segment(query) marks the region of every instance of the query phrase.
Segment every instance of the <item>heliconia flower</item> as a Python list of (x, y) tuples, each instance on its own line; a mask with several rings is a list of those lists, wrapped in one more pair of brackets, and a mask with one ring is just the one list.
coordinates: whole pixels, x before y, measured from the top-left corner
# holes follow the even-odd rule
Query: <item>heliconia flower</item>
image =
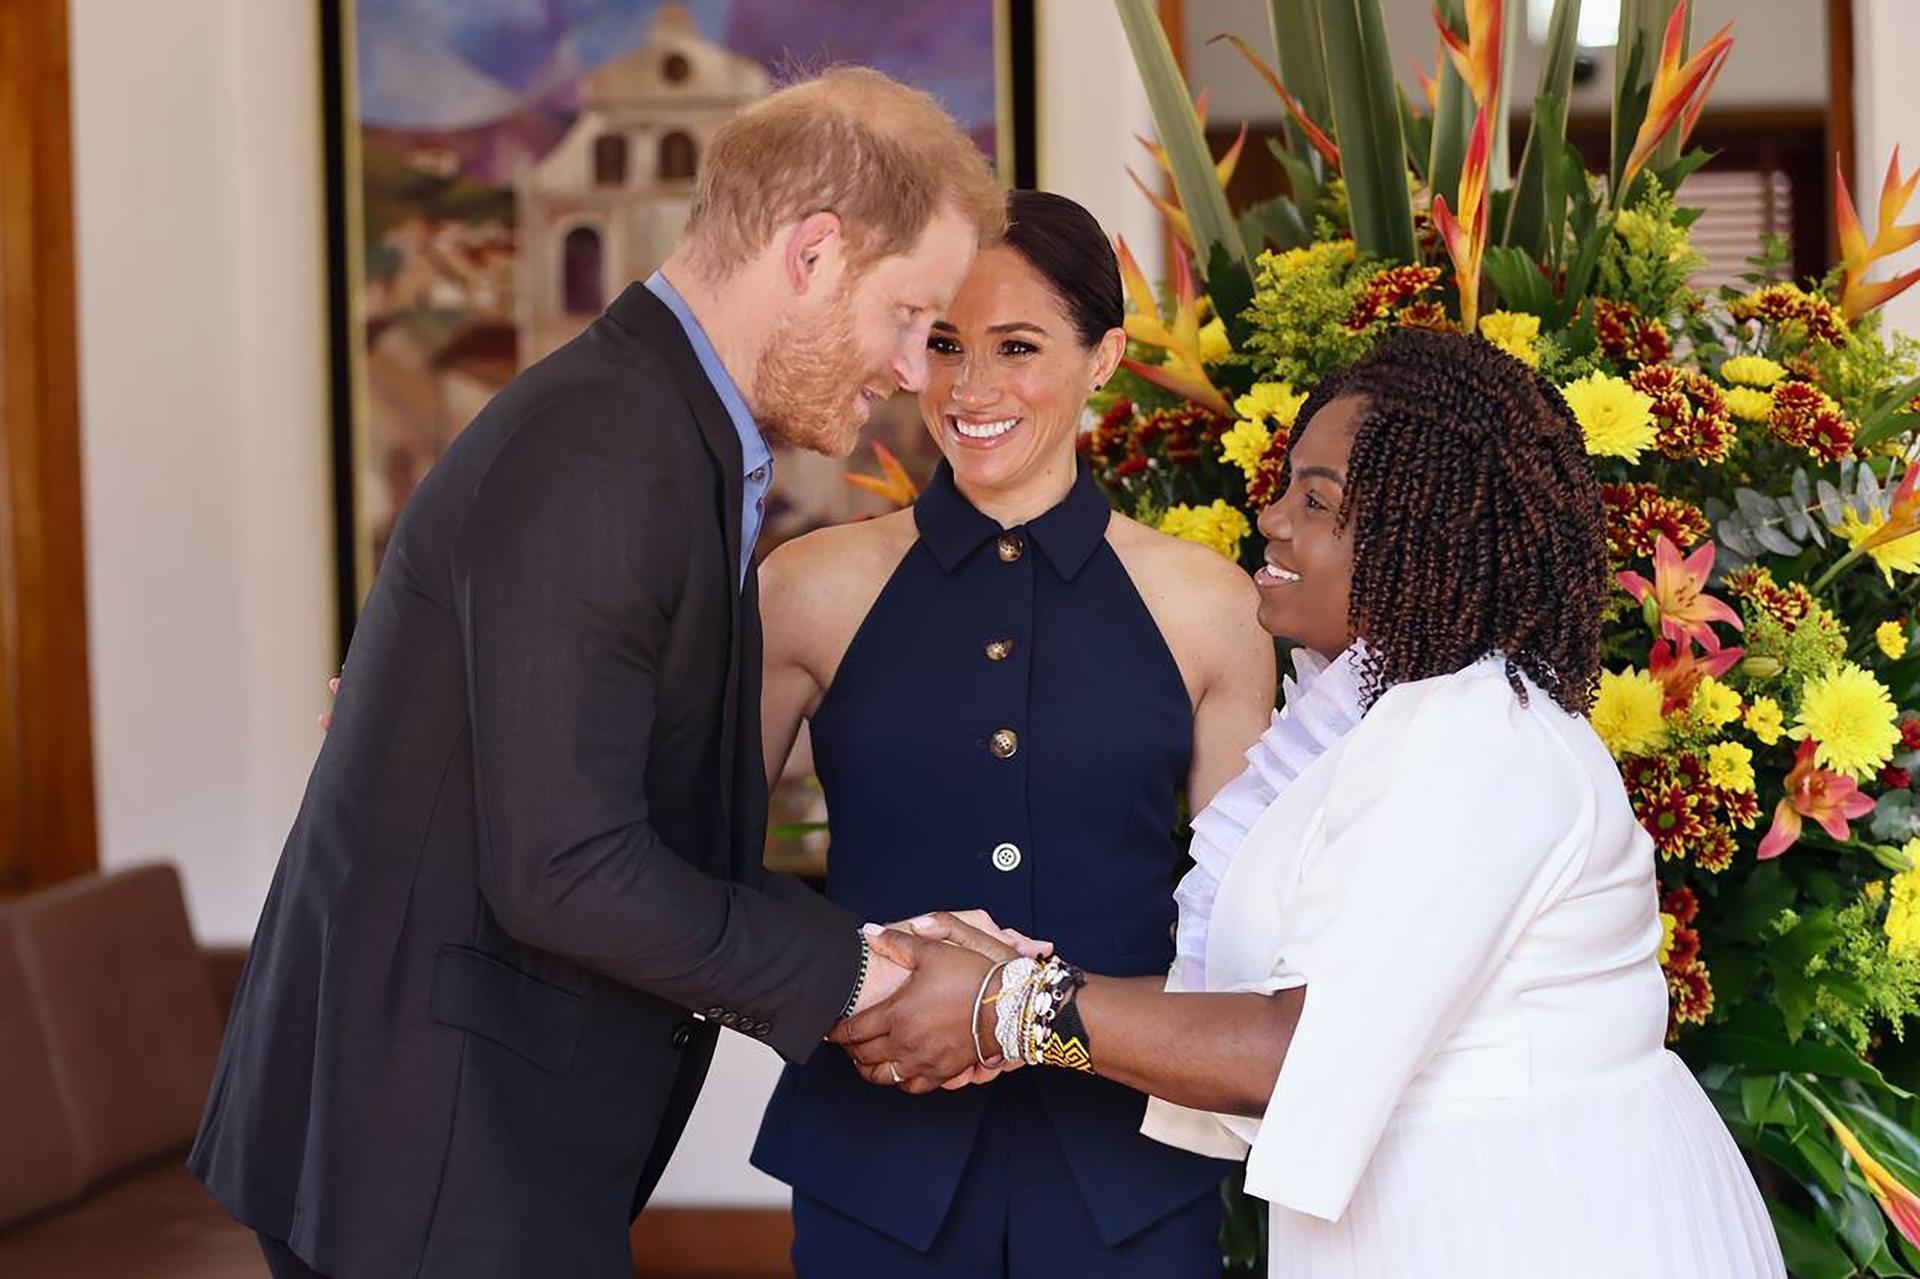
[(1460, 209), (1457, 217), (1443, 195), (1434, 196), (1431, 213), (1453, 263), (1460, 297), (1462, 326), (1471, 332), (1477, 326), (1481, 268), (1488, 238), (1487, 180), (1490, 155), (1492, 112), (1484, 107), (1478, 111), (1461, 172), (1458, 190)]
[(1336, 172), (1341, 169), (1340, 150), (1322, 128), (1311, 119), (1286, 87), (1275, 70), (1255, 53), (1239, 36), (1223, 35), (1214, 38), (1227, 40), (1237, 49), (1281, 99), (1288, 114), (1331, 169)]
[(1682, 143), (1690, 135), (1715, 80), (1724, 67), (1732, 47), (1731, 23), (1724, 27), (1683, 62), (1682, 58), (1689, 8), (1688, 0), (1681, 0), (1670, 17), (1652, 84), (1646, 114), (1622, 173), (1620, 195), (1624, 194), (1668, 135), (1678, 129)]
[(1842, 313), (1849, 322), (1892, 299), (1920, 280), (1920, 269), (1911, 270), (1882, 282), (1868, 282), (1865, 277), (1872, 264), (1920, 241), (1920, 223), (1900, 224), (1898, 220), (1920, 183), (1920, 168), (1901, 179), (1899, 149), (1894, 147), (1879, 200), (1876, 233), (1870, 244), (1865, 237), (1844, 175), (1836, 159), (1835, 205), (1843, 268)]
[(1900, 1181), (1894, 1174), (1868, 1152), (1857, 1136), (1832, 1110), (1804, 1088), (1799, 1091), (1812, 1104), (1856, 1165), (1876, 1201), (1889, 1219), (1909, 1243), (1920, 1246), (1920, 1195)]
[[(1170, 199), (1153, 189), (1130, 166), (1126, 172), (1137, 188), (1165, 217), (1179, 239), (1190, 249), (1194, 245), (1189, 217), (1176, 199)], [(1226, 153), (1215, 162), (1215, 177), (1220, 186), (1225, 189), (1236, 171), (1249, 134), (1247, 125), (1243, 124), (1239, 134)], [(1135, 139), (1147, 150), (1163, 173), (1172, 181), (1171, 163), (1164, 145), (1137, 134)], [(1206, 124), (1208, 93), (1204, 89), (1193, 104), (1194, 116), (1203, 136)]]
[[(1436, 74), (1429, 74), (1425, 67), (1415, 61), (1410, 60), (1417, 82), (1431, 110), (1438, 107), (1438, 83)], [(1446, 55), (1443, 48), (1439, 58), (1443, 59)]]
[(1850, 838), (1850, 821), (1872, 812), (1876, 801), (1861, 792), (1854, 779), (1817, 767), (1814, 757), (1819, 744), (1810, 738), (1800, 743), (1794, 767), (1785, 779), (1786, 795), (1777, 806), (1773, 825), (1756, 852), (1760, 861), (1778, 857), (1800, 839), (1804, 817), (1813, 819), (1836, 841)]
[(1655, 575), (1652, 583), (1636, 572), (1620, 572), (1616, 580), (1636, 601), (1645, 605), (1649, 599), (1653, 600), (1663, 635), (1675, 642), (1696, 638), (1709, 653), (1719, 653), (1722, 645), (1711, 624), (1719, 621), (1744, 630), (1740, 615), (1727, 603), (1705, 593), (1716, 555), (1716, 546), (1708, 541), (1685, 558), (1671, 540), (1663, 536), (1656, 542), (1654, 556)]
[(1177, 359), (1176, 365), (1149, 364), (1127, 357), (1121, 364), (1142, 378), (1197, 403), (1222, 416), (1232, 416), (1226, 397), (1207, 379), (1201, 347), (1200, 305), (1191, 271), (1183, 254), (1174, 255), (1174, 300), (1172, 316), (1163, 319), (1154, 290), (1122, 238), (1116, 238), (1116, 250), (1129, 306), (1124, 323), (1128, 337), (1141, 344), (1165, 350)]
[(891, 502), (898, 509), (913, 505), (919, 494), (917, 486), (893, 453), (883, 444), (874, 441), (872, 447), (884, 474), (879, 477), (851, 474), (843, 477), (848, 484)]
[(1463, 38), (1453, 30), (1437, 5), (1433, 13), (1443, 46), (1478, 107), (1488, 110), (1494, 102), (1499, 89), (1502, 55), (1503, 3), (1499, 0), (1466, 0), (1467, 35)]

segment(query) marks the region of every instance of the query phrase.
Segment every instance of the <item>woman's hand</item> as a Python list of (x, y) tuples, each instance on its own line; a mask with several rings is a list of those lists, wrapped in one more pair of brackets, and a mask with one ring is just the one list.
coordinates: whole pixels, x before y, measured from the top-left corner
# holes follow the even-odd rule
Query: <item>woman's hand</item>
[(930, 940), (947, 942), (973, 951), (997, 963), (1021, 957), (1045, 958), (1053, 954), (1052, 942), (1034, 940), (1015, 930), (1001, 927), (985, 910), (974, 909), (956, 912), (938, 911), (916, 917), (891, 926)]

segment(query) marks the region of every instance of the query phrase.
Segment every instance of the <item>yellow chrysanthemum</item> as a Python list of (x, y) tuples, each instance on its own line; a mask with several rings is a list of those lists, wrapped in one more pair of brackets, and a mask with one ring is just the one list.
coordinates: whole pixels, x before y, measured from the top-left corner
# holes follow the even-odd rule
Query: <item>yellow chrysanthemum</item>
[(1252, 532), (1252, 526), (1243, 512), (1220, 499), (1216, 499), (1206, 506), (1196, 507), (1185, 504), (1176, 505), (1165, 512), (1158, 525), (1160, 531), (1169, 535), (1210, 547), (1229, 560), (1237, 561), (1245, 538)]
[(1735, 417), (1750, 422), (1766, 422), (1773, 411), (1773, 398), (1768, 392), (1744, 386), (1735, 386), (1723, 392), (1728, 411)]
[(1752, 751), (1740, 742), (1722, 742), (1709, 747), (1707, 755), (1708, 780), (1711, 784), (1723, 790), (1735, 792), (1747, 792), (1755, 789), (1755, 776)]
[(1888, 910), (1883, 925), (1890, 950), (1898, 956), (1920, 952), (1920, 866), (1895, 875), (1890, 885)]
[(1660, 964), (1665, 965), (1672, 951), (1678, 924), (1677, 917), (1662, 910), (1658, 915), (1662, 930), (1662, 934), (1657, 957)]
[(1532, 314), (1498, 311), (1482, 317), (1479, 322), (1479, 334), (1503, 351), (1531, 367), (1538, 367), (1539, 356), (1535, 346), (1540, 330), (1540, 318)]
[(1300, 409), (1308, 397), (1306, 392), (1295, 393), (1291, 385), (1285, 381), (1257, 383), (1248, 393), (1237, 398), (1234, 403), (1234, 411), (1238, 417), (1261, 422), (1273, 429), (1290, 428), (1295, 424)]
[(1703, 678), (1697, 686), (1688, 707), (1688, 716), (1695, 723), (1706, 728), (1717, 729), (1738, 720), (1741, 712), (1741, 699), (1738, 693), (1711, 676)]
[(1764, 357), (1748, 355), (1731, 358), (1723, 363), (1720, 370), (1722, 378), (1728, 382), (1744, 386), (1765, 389), (1771, 387), (1786, 375), (1786, 369), (1780, 364)]
[(1589, 454), (1637, 462), (1642, 452), (1653, 445), (1657, 431), (1652, 411), (1655, 401), (1621, 379), (1607, 374), (1596, 372), (1562, 387), (1561, 391), (1584, 433)]
[(1796, 740), (1813, 739), (1818, 745), (1814, 759), (1818, 765), (1865, 780), (1890, 760), (1900, 739), (1896, 708), (1886, 687), (1874, 676), (1854, 663), (1848, 662), (1808, 682), (1803, 690), (1796, 725), (1790, 735)]
[(1649, 673), (1630, 668), (1623, 672), (1603, 672), (1590, 719), (1592, 726), (1615, 758), (1643, 755), (1659, 748), (1667, 740), (1667, 726), (1661, 711), (1665, 694), (1661, 683)]
[[(1920, 533), (1909, 533), (1868, 549), (1866, 553), (1881, 570), (1889, 586), (1893, 585), (1895, 572), (1920, 573)], [(1856, 548), (1888, 523), (1888, 515), (1884, 510), (1876, 509), (1869, 520), (1861, 521), (1850, 504), (1844, 508), (1842, 520), (1836, 531), (1847, 539), (1851, 547)]]
[(1231, 354), (1231, 344), (1224, 324), (1217, 316), (1201, 328), (1199, 334), (1200, 354), (1204, 363), (1212, 364), (1224, 359)]
[(1778, 702), (1769, 697), (1762, 696), (1754, 699), (1749, 705), (1744, 718), (1745, 726), (1762, 745), (1772, 746), (1779, 742), (1785, 731), (1784, 714)]
[(1894, 621), (1880, 623), (1875, 632), (1875, 641), (1880, 650), (1890, 659), (1897, 660), (1906, 653), (1909, 643), (1906, 627), (1902, 623)]
[(1877, 906), (1885, 899), (1886, 891), (1886, 881), (1876, 880), (1865, 884), (1862, 889), (1862, 896), (1869, 904)]
[(1272, 433), (1261, 419), (1242, 418), (1224, 434), (1221, 440), (1221, 454), (1224, 460), (1239, 467), (1249, 482), (1258, 474), (1259, 467), (1271, 444)]

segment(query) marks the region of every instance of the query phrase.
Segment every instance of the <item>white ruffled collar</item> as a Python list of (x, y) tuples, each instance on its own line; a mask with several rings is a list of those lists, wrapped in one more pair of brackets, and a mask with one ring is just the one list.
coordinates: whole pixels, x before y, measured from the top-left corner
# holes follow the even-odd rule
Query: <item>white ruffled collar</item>
[(1192, 822), (1191, 868), (1173, 894), (1179, 910), (1175, 958), (1168, 989), (1205, 990), (1207, 939), (1215, 898), (1229, 866), (1252, 825), (1299, 774), (1361, 721), (1361, 682), (1367, 649), (1357, 642), (1331, 661), (1300, 647), (1292, 655), (1294, 674), (1282, 681), (1283, 708), (1275, 713), (1265, 733), (1247, 752), (1248, 769), (1224, 786)]

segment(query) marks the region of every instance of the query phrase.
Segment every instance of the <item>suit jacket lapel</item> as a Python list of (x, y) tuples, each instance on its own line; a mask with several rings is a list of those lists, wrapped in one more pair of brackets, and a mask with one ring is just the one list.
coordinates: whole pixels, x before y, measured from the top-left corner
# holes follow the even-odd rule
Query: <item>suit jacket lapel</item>
[[(716, 474), (716, 510), (721, 523), (725, 549), (722, 581), (716, 584), (730, 603), (729, 665), (721, 721), (720, 779), (722, 819), (735, 826), (740, 816), (734, 804), (741, 754), (759, 758), (757, 691), (754, 695), (753, 740), (743, 741), (741, 708), (743, 612), (752, 608), (757, 640), (757, 605), (754, 599), (742, 599), (739, 582), (744, 476), (739, 435), (672, 311), (641, 283), (629, 285), (607, 310), (610, 317), (666, 358), (676, 383), (693, 413)], [(762, 852), (759, 837), (752, 838), (755, 862)], [(742, 850), (734, 848), (731, 859), (737, 864)], [(757, 654), (753, 675), (758, 688)]]

